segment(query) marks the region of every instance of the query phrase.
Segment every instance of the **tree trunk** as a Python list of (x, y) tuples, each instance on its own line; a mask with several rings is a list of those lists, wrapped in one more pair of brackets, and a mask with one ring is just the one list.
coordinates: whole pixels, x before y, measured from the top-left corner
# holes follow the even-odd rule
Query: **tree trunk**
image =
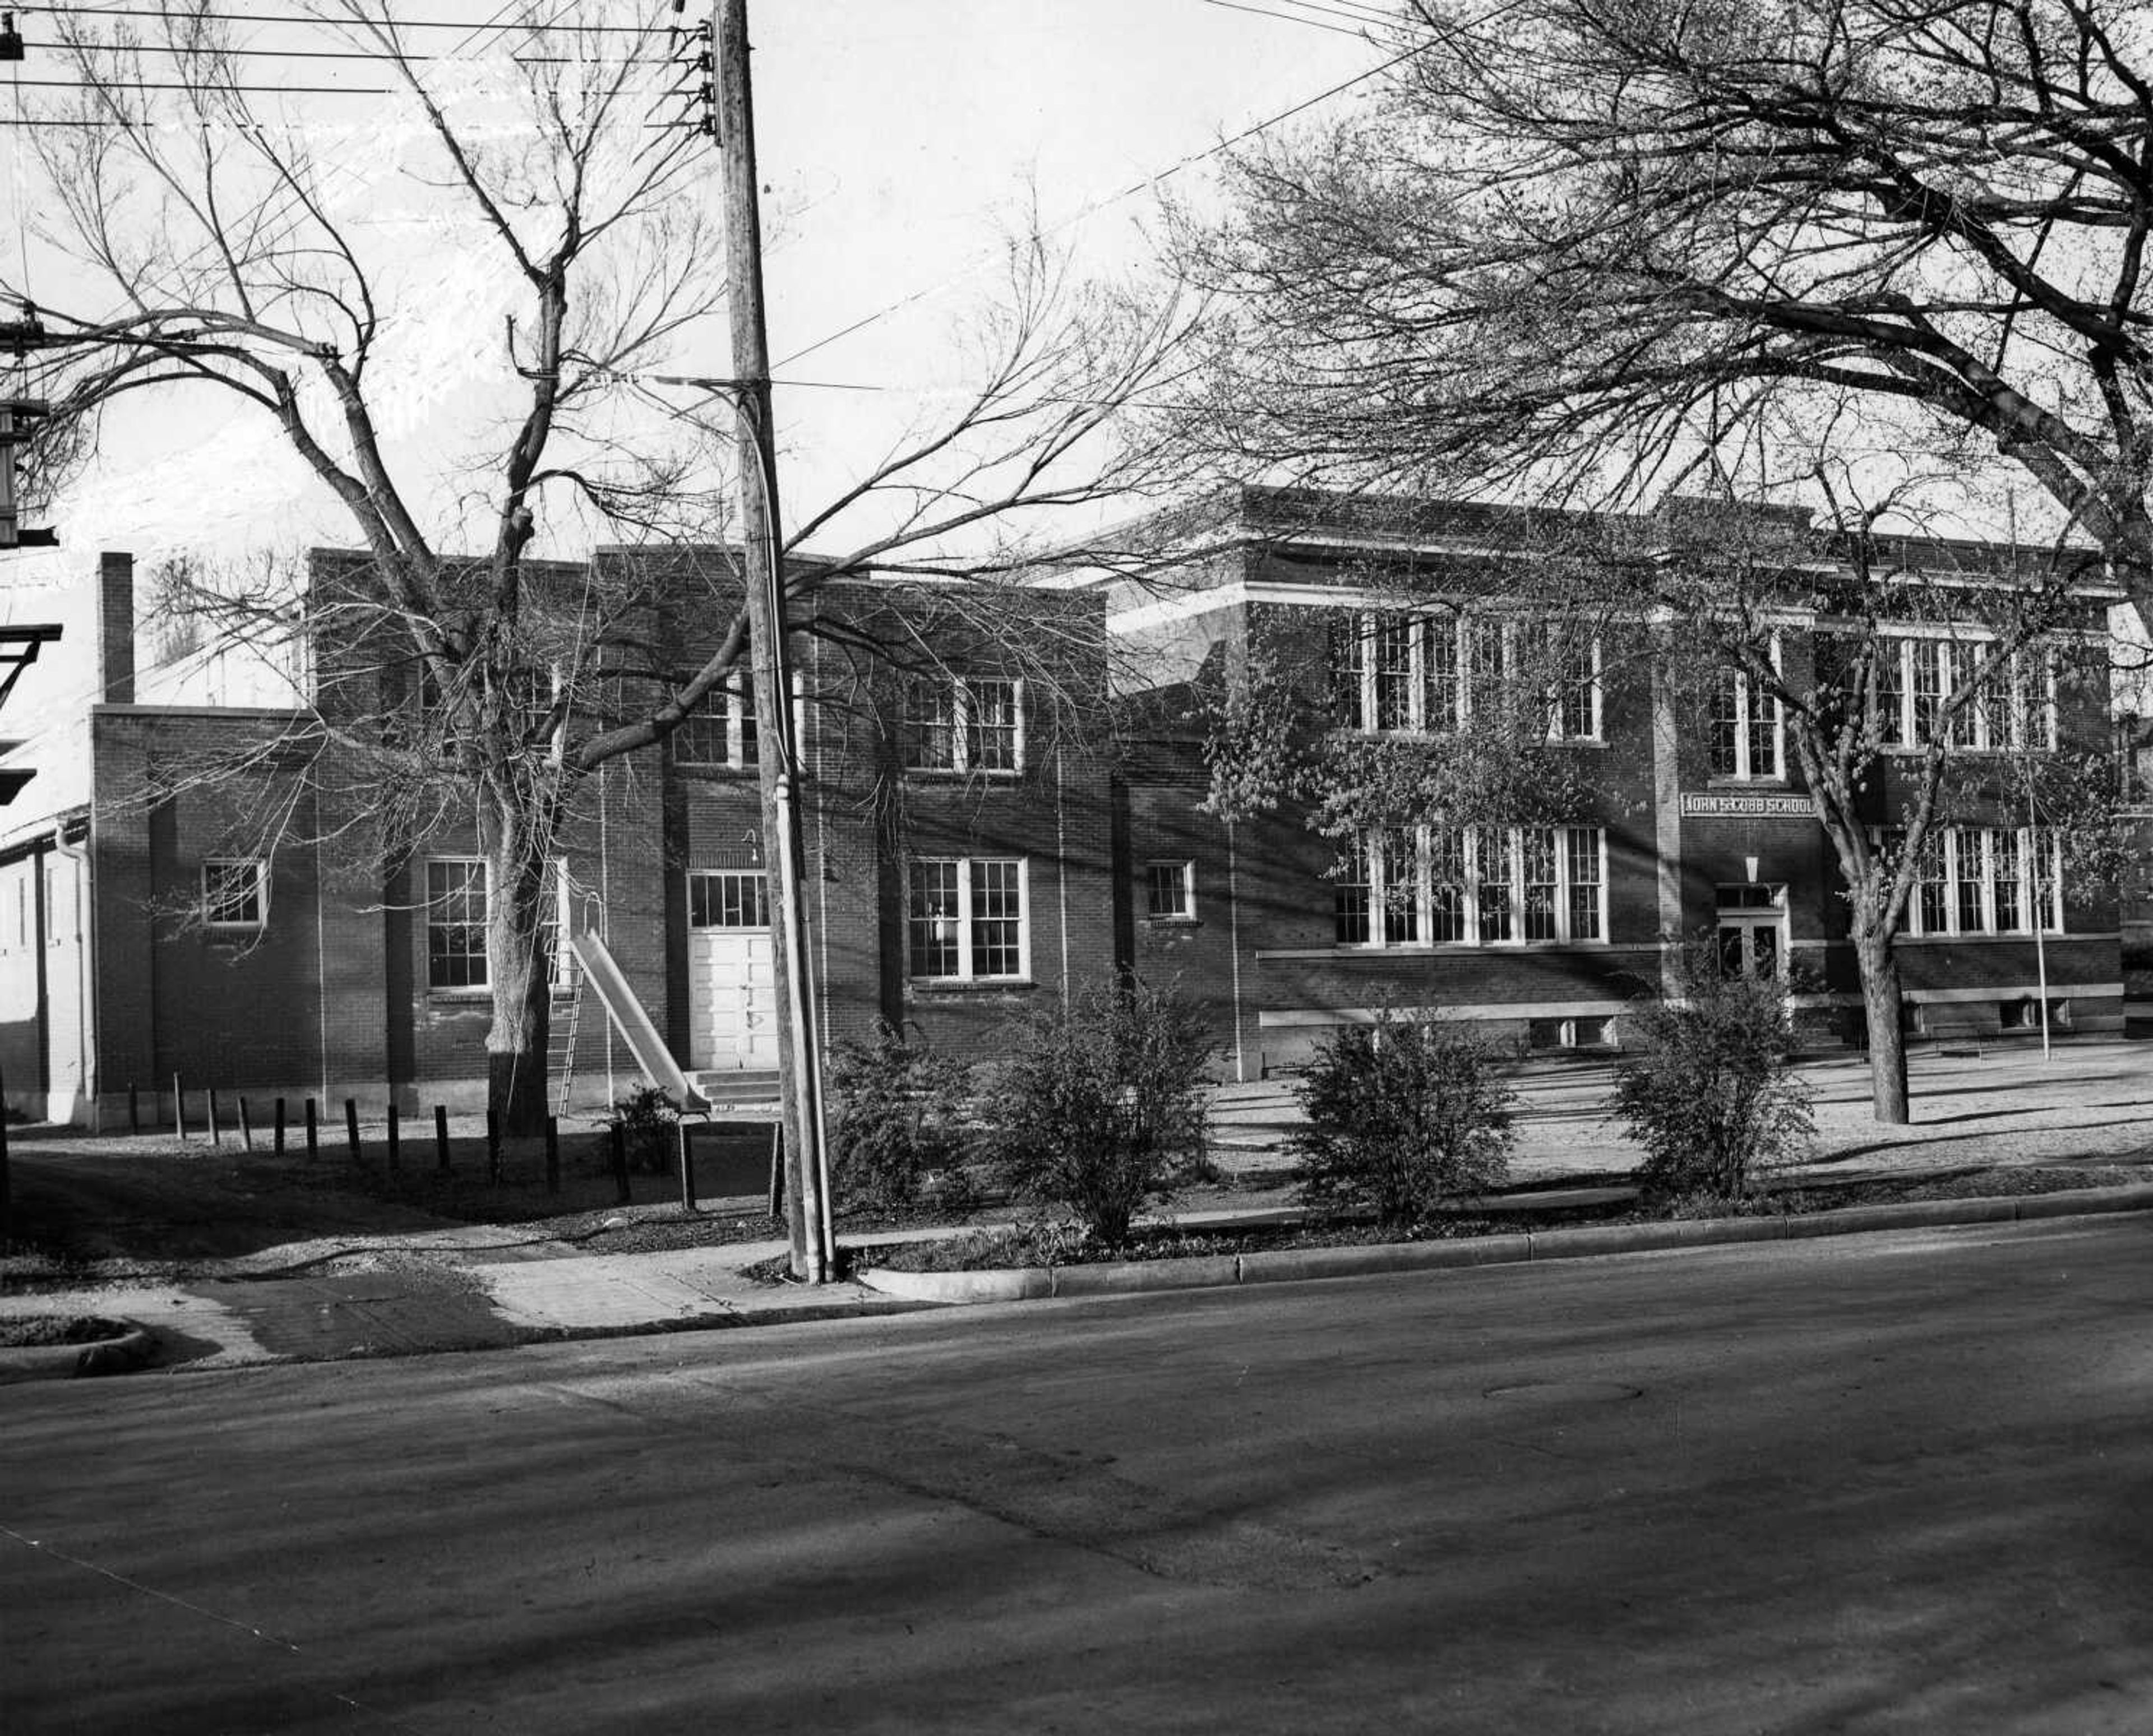
[(1855, 938), (1867, 1026), (1874, 1119), (1885, 1124), (1906, 1124), (1911, 1121), (1906, 1049), (1902, 1026), (1903, 997), (1891, 938), (1858, 928)]
[(486, 945), (492, 1017), (487, 1037), (489, 1105), (499, 1114), (504, 1132), (516, 1136), (542, 1133), (547, 1113), (550, 984), (547, 962), (542, 955), (541, 923), (547, 891), (545, 855), (529, 815), (510, 812), (491, 826), (485, 852), (487, 864)]

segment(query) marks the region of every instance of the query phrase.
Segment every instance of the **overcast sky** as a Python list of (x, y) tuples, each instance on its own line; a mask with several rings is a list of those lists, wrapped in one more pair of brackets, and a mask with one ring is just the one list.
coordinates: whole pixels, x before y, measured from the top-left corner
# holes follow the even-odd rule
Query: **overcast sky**
[[(1104, 276), (1142, 268), (1156, 194), (1128, 190), (1161, 176), (1178, 196), (1201, 198), (1209, 170), (1199, 159), (1222, 140), (1356, 78), (1384, 57), (1349, 21), (1379, 10), (1366, 0), (883, 0), (875, 6), (751, 0), (759, 158), (766, 187), (769, 338), (780, 378), (828, 383), (779, 393), (787, 500), (802, 505), (837, 485), (889, 422), (963, 383), (961, 360), (946, 340), (995, 291), (995, 246), (1034, 208), (1082, 270)], [(59, 556), (0, 556), (0, 607), (12, 620), (62, 619), (70, 650), (18, 690), (0, 733), (23, 734), (35, 713), (79, 705), (88, 680), (86, 580), (99, 548), (129, 548), (146, 560), (192, 547), (228, 557), (266, 542), (353, 541), (352, 527), (262, 417), (201, 392), (122, 400), (108, 424), (108, 459), (53, 515), (66, 546)], [(471, 446), (471, 383), (498, 369), (498, 320), (485, 307), (502, 260), (468, 236), (452, 246), (384, 173), (378, 98), (309, 94), (288, 99), (351, 190), (369, 187), (374, 232), (408, 230), (411, 243), (394, 289), (405, 333), (386, 422), (415, 471)], [(50, 302), (64, 302), (79, 282), (37, 231), (40, 203), (20, 129), (11, 129), (0, 248)], [(264, 58), (252, 63), (263, 82), (356, 86), (382, 82), (379, 68)], [(505, 6), (411, 3), (399, 16), (481, 23), (510, 14)], [(29, 48), (19, 77), (64, 72), (38, 53), (52, 21), (35, 11), (18, 15)], [(331, 43), (322, 30), (263, 23), (242, 38), (274, 46)], [(679, 373), (728, 373), (720, 332), (674, 361)], [(298, 9), (278, 0), (223, 0), (232, 13), (263, 18)], [(34, 99), (0, 85), (0, 105)], [(542, 19), (559, 8), (537, 0), (527, 15)]]

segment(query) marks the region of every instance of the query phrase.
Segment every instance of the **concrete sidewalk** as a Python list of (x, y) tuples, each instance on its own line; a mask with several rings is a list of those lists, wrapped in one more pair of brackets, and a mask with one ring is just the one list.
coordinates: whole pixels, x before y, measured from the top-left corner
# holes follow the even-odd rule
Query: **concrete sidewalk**
[[(746, 1270), (783, 1255), (783, 1243), (766, 1241), (650, 1252), (591, 1253), (541, 1231), (476, 1223), (355, 1235), (350, 1241), (275, 1245), (206, 1267), (211, 1275), (0, 1296), (0, 1315), (63, 1312), (131, 1318), (155, 1330), (161, 1345), (153, 1367), (203, 1367), (380, 1355), (900, 1312), (939, 1303), (898, 1298), (853, 1282), (817, 1288), (751, 1279)], [(2035, 1054), (1919, 1056), (1920, 1121), (1885, 1128), (1867, 1119), (1865, 1074), (1845, 1059), (1804, 1068), (1818, 1091), (1821, 1155), (1789, 1178), (1814, 1183), (1936, 1173), (1968, 1163), (2110, 1165), (2153, 1176), (2153, 1094), (2142, 1083), (2149, 1051), (2142, 1044), (2098, 1043), (2060, 1051), (2051, 1065)], [(1613, 1135), (1605, 1116), (1606, 1066), (1583, 1063), (1543, 1071), (1530, 1080), (1513, 1181), (1529, 1184), (1537, 1209), (1609, 1201), (1636, 1154)], [(1285, 1190), (1261, 1185), (1280, 1163), (1282, 1135), (1295, 1118), (1290, 1081), (1222, 1088), (1214, 1109), (1221, 1160), (1248, 1202), (1173, 1214), (1181, 1223), (1260, 1222), (1299, 1216), (1276, 1205)], [(844, 1235), (853, 1246), (951, 1235), (949, 1227)], [(1569, 1247), (1601, 1237), (1602, 1251), (1618, 1251), (1612, 1226), (1588, 1232), (1555, 1231)], [(1967, 1221), (1969, 1201), (1936, 1200), (1931, 1221)], [(2061, 1195), (2024, 1211), (2026, 1216), (2071, 1211)], [(1163, 1273), (1134, 1272), (1124, 1288), (1154, 1288)], [(1082, 1288), (1102, 1288), (1104, 1268), (1082, 1268)], [(1365, 1251), (1317, 1266), (1373, 1261)]]

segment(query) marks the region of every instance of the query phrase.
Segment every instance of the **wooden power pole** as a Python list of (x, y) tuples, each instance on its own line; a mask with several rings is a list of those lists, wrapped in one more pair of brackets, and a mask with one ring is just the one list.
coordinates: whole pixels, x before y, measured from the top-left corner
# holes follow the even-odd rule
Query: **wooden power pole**
[(807, 943), (805, 855), (799, 803), (800, 754), (793, 708), (763, 291), (746, 0), (714, 0), (718, 140), (721, 155), (735, 404), (744, 516), (745, 583), (758, 732), (765, 854), (769, 881), (775, 989), (786, 1025), (780, 1054), (783, 1116), (792, 1179), (787, 1206), (794, 1274), (812, 1283), (828, 1282), (837, 1275), (817, 1043), (812, 1001), (812, 957)]

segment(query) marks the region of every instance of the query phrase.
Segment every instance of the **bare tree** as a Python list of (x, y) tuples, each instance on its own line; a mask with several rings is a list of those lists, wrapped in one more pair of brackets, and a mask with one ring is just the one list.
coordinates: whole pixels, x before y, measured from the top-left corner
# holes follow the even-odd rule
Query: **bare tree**
[(1244, 297), (1219, 354), (1210, 426), (1239, 454), (1432, 491), (1498, 490), (1647, 505), (1690, 477), (1780, 472), (1852, 444), (1959, 482), (1971, 471), (2031, 480), (2054, 506), (2045, 533), (2090, 541), (2145, 621), (2153, 620), (2153, 330), (2142, 279), (2153, 206), (2153, 33), (2135, 0), (1809, 0), (1700, 6), (1674, 0), (1408, 0), (1394, 28), (1402, 58), (1376, 102), (1347, 124), (1260, 142), (1232, 164), (1233, 220), (1183, 229), (1191, 273)]
[[(361, 542), (354, 559), (318, 562), (304, 586), (211, 585), (197, 593), (227, 634), (302, 638), (323, 700), (309, 728), (347, 776), (375, 793), (366, 814), (390, 860), (452, 811), (475, 817), (486, 865), (491, 1094), (514, 1129), (542, 1116), (548, 999), (542, 941), (547, 864), (583, 780), (602, 765), (660, 743), (730, 677), (747, 641), (717, 488), (698, 485), (730, 424), (677, 413), (658, 443), (624, 413), (676, 349), (699, 340), (718, 296), (700, 135), (651, 124), (667, 60), (664, 8), (624, 21), (582, 4), (552, 14), (544, 36), (509, 31), (513, 76), (495, 87), (467, 66), (428, 60), (381, 0), (320, 0), (317, 8), (400, 93), (410, 133), (374, 140), (432, 221), (476, 236), (510, 288), (499, 327), (468, 334), (494, 364), (505, 413), (485, 456), (452, 473), (389, 434), (397, 338), (456, 318), (458, 310), (413, 303), (411, 246), (384, 239), (298, 129), (258, 112), (227, 23), (202, 0), (176, 0), (143, 37), (90, 35), (100, 14), (57, 14), (84, 87), (75, 107), (36, 135), (54, 201), (52, 231), (99, 280), (76, 306), (39, 308), (48, 337), (36, 358), (56, 438), (77, 439), (136, 393), (206, 388), (258, 409), (349, 514)], [(1014, 538), (1028, 510), (1086, 506), (1164, 480), (1161, 456), (1112, 440), (1121, 407), (1173, 368), (1188, 322), (1178, 311), (1107, 304), (1062, 277), (1045, 250), (1020, 246), (980, 388), (938, 421), (916, 429), (828, 508), (799, 518), (794, 541), (874, 520), (842, 557), (795, 566), (800, 591), (883, 561), (991, 583), (1018, 564), (989, 532)], [(692, 662), (654, 630), (654, 612), (702, 598), (718, 605), (715, 647)], [(540, 546), (596, 530), (650, 557), (564, 566), (537, 558)], [(685, 566), (654, 552), (687, 537), (704, 552)]]

